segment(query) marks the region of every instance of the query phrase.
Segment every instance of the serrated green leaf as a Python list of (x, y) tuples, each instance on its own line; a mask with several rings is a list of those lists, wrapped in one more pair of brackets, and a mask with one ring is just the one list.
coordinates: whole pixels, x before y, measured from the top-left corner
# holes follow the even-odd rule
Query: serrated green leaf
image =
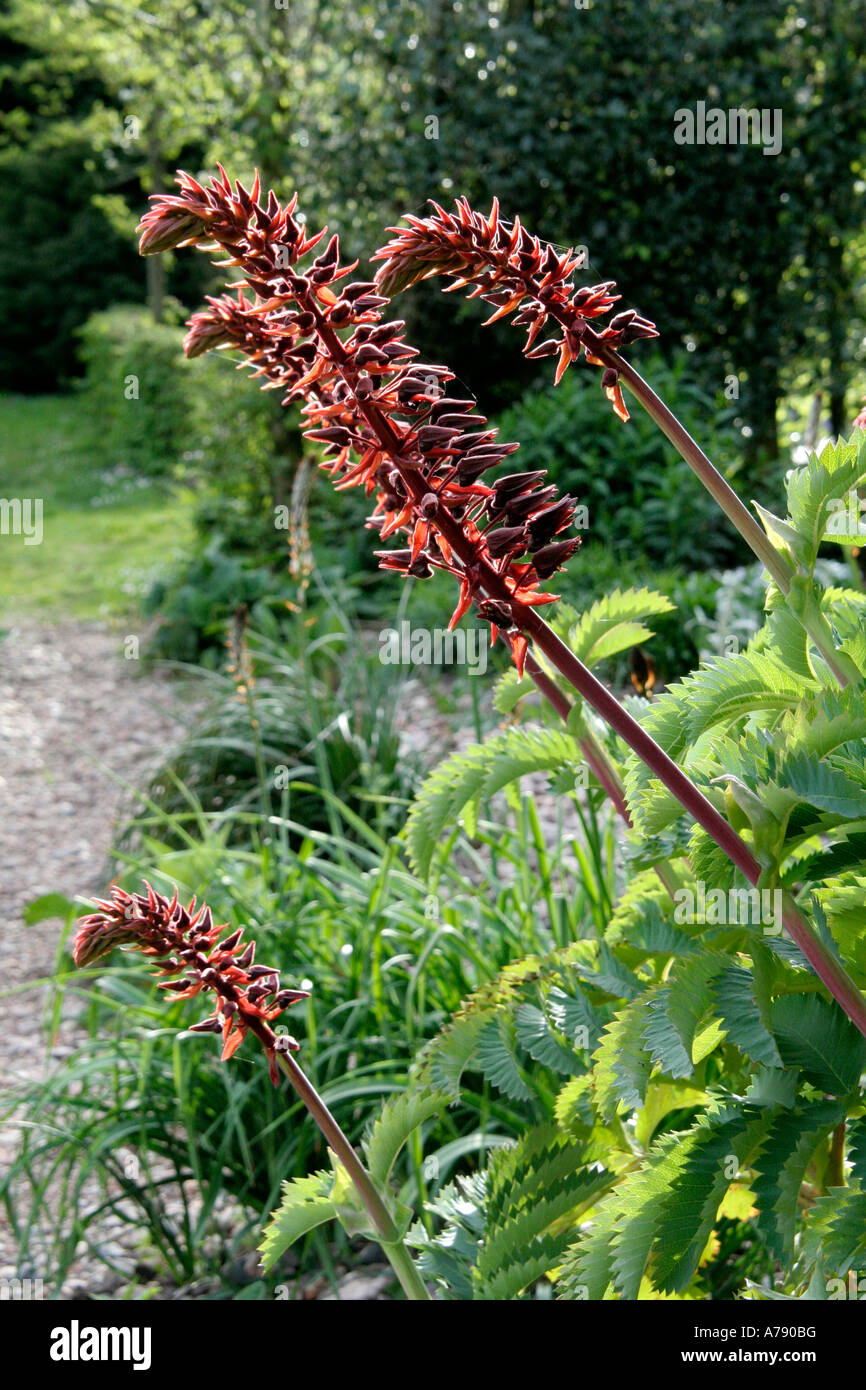
[(265, 1228), (260, 1248), (263, 1266), (269, 1270), (292, 1244), (317, 1226), (338, 1216), (339, 1203), (332, 1196), (335, 1180), (333, 1172), (321, 1171), (306, 1177), (283, 1182), (281, 1201)]
[(475, 1061), (479, 1069), (496, 1088), (512, 1099), (519, 1100), (529, 1099), (532, 1093), (521, 1077), (517, 1063), (504, 1034), (502, 1019), (492, 1019), (480, 1030), (475, 1055)]
[(477, 809), (480, 802), (528, 774), (541, 771), (554, 772), (563, 767), (578, 767), (584, 764), (577, 741), (564, 731), (555, 730), (515, 728), (487, 739), (484, 743), (453, 754), (444, 760), (424, 782), (410, 810), (406, 831), (409, 856), (415, 870), (423, 879), (429, 875), (436, 847), (443, 833), (454, 829), (462, 817), (470, 834), (474, 832)]
[(634, 1109), (642, 1106), (652, 1065), (650, 1057), (645, 1049), (643, 1036), (646, 1020), (646, 1006), (643, 997), (617, 1013), (602, 1035), (599, 1046), (594, 1055), (593, 1081), (597, 1108), (600, 1115), (606, 1117), (614, 1113), (621, 1102)]
[(597, 600), (584, 612), (579, 621), (570, 631), (568, 640), (574, 654), (586, 665), (591, 668), (600, 661), (628, 649), (652, 636), (652, 631), (644, 624), (644, 619), (672, 611), (674, 606), (669, 599), (644, 587), (638, 590), (614, 591)]
[(837, 1101), (818, 1101), (790, 1110), (783, 1111), (776, 1116), (757, 1160), (758, 1174), (751, 1183), (759, 1213), (758, 1225), (771, 1250), (781, 1261), (791, 1261), (797, 1224), (799, 1193), (809, 1164), (818, 1144), (826, 1138), (844, 1115), (844, 1108)]
[(707, 1092), (684, 1081), (671, 1081), (660, 1076), (651, 1080), (647, 1089), (645, 1104), (637, 1114), (635, 1126), (635, 1140), (644, 1148), (648, 1148), (658, 1126), (667, 1115), (678, 1110), (695, 1108), (706, 1105), (711, 1098)]
[(449, 1096), (441, 1091), (416, 1091), (411, 1088), (388, 1099), (373, 1124), (365, 1145), (368, 1169), (375, 1180), (384, 1186), (388, 1182), (394, 1162), (403, 1146), (418, 1127), (428, 1119), (444, 1110), (449, 1102)]
[(844, 820), (853, 820), (866, 817), (866, 789), (826, 762), (818, 762), (803, 752), (797, 752), (784, 759), (777, 773), (777, 778), (784, 781), (786, 787), (801, 800), (823, 811), (827, 811)]
[(785, 1066), (800, 1068), (805, 1078), (820, 1089), (838, 1095), (847, 1094), (856, 1086), (866, 1063), (866, 1039), (835, 1003), (831, 1003), (816, 994), (783, 996), (772, 1001), (770, 1009), (770, 1027)]
[(781, 1067), (782, 1061), (769, 1026), (770, 1018), (770, 995), (760, 988), (753, 974), (732, 963), (725, 968), (713, 982), (712, 989), (713, 1000), (728, 1040), (752, 1060), (768, 1067)]
[(844, 510), (837, 504), (844, 503), (849, 493), (856, 488), (866, 472), (866, 455), (863, 450), (863, 440), (855, 435), (850, 442), (828, 443), (819, 457), (812, 455), (806, 464), (789, 472), (786, 478), (789, 519), (797, 535), (796, 556), (811, 574), (822, 538), (834, 539), (826, 533), (834, 517), (842, 517), (842, 524), (834, 523), (842, 536), (845, 527)]
[(549, 1023), (543, 1012), (533, 1004), (525, 1003), (518, 1008), (515, 1020), (515, 1028), (518, 1044), (527, 1051), (537, 1061), (563, 1075), (579, 1074), (583, 1069), (582, 1063), (574, 1051), (566, 1046), (552, 1031)]
[(706, 952), (674, 962), (665, 985), (654, 990), (648, 998), (648, 1011), (643, 1035), (645, 1044), (654, 1062), (658, 1064), (666, 1075), (676, 1078), (689, 1077), (693, 1071), (692, 1051), (698, 1027), (709, 1010), (712, 999), (710, 981), (724, 968), (725, 962), (722, 956)]

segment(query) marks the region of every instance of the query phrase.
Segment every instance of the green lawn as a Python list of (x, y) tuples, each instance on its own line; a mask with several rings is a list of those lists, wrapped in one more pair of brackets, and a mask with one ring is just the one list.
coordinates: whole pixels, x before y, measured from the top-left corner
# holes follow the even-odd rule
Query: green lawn
[(99, 423), (92, 420), (86, 396), (76, 395), (31, 397), (0, 395), (0, 499), (43, 499), (42, 543), (25, 545), (23, 535), (8, 534), (11, 524), (0, 517), (0, 614), (37, 614), (47, 617), (108, 618), (133, 612), (153, 577), (187, 546), (192, 534), (192, 498), (151, 479), (137, 477), (121, 463), (100, 457), (93, 446)]

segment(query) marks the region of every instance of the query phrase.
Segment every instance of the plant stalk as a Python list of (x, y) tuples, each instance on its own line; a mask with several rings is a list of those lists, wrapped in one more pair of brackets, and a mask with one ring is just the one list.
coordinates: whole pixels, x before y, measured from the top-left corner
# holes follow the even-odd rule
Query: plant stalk
[[(754, 887), (758, 885), (762, 875), (762, 867), (747, 845), (686, 775), (579, 660), (535, 611), (531, 608), (524, 618), (524, 628), (547, 658), (646, 764), (693, 818), (703, 827)], [(837, 958), (829, 951), (791, 897), (785, 893), (782, 905), (782, 921), (789, 934), (832, 995), (861, 1032), (866, 1037), (866, 999)]]
[[(475, 547), (445, 506), (437, 514), (436, 524), (467, 570), (476, 573), (478, 587), (489, 596), (508, 604), (519, 627), (581, 696), (604, 718), (706, 831), (753, 886), (757, 886), (763, 870), (747, 845), (685, 774), (566, 646), (532, 606), (520, 602), (519, 594), (513, 596), (494, 567), (479, 557)], [(823, 983), (861, 1032), (866, 1036), (866, 999), (836, 957), (826, 947), (788, 894), (784, 896), (782, 918), (784, 925)], [(413, 460), (405, 456), (405, 444), (373, 400), (357, 401), (358, 408), (399, 471), (404, 484), (419, 506), (427, 492), (427, 484)], [(319, 335), (348, 385), (354, 392), (358, 375), (340, 338), (321, 313), (313, 293), (307, 293), (304, 306), (314, 314)]]
[(378, 1233), (382, 1247), (408, 1299), (414, 1301), (430, 1301), (430, 1295), (417, 1269), (377, 1188), (353, 1147), (319, 1094), (289, 1053), (277, 1053), (278, 1063), (317, 1125), (330, 1147), (342, 1163)]
[[(607, 794), (610, 801), (628, 828), (632, 828), (632, 821), (625, 796), (624, 788), (617, 770), (590, 729), (584, 727), (576, 739), (587, 764)], [(539, 689), (563, 720), (567, 722), (573, 707), (532, 655), (527, 654), (526, 669)], [(661, 862), (652, 866), (672, 900), (678, 885), (669, 865)]]
[[(587, 764), (607, 794), (615, 809), (630, 828), (632, 823), (621, 782), (616, 771), (603, 749), (588, 730), (584, 730), (576, 739)], [(568, 721), (572, 706), (553, 681), (543, 670), (533, 656), (527, 655), (526, 669), (541, 692), (564, 721)]]
[[(627, 360), (607, 345), (587, 325), (583, 333), (583, 340), (592, 354), (616, 370), (633, 394), (693, 471), (764, 566), (784, 596), (789, 596), (794, 572), (784, 557), (775, 547), (760, 524), (667, 406)], [(795, 614), (841, 687), (861, 680), (861, 673), (845, 654), (837, 649), (827, 626), (799, 613)]]

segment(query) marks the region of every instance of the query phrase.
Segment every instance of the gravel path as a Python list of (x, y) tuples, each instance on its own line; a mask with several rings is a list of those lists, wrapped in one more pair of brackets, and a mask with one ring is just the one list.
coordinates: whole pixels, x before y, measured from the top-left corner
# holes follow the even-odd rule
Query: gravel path
[[(57, 919), (27, 926), (22, 915), (28, 903), (43, 894), (88, 895), (103, 890), (110, 876), (110, 852), (119, 816), (132, 805), (128, 787), (140, 786), (195, 717), (198, 704), (182, 685), (123, 657), (123, 635), (96, 624), (7, 621), (0, 632), (0, 896), (4, 929), (0, 935), (0, 1090), (45, 1075), (46, 1067), (75, 1050), (83, 1038), (72, 1017), (63, 1019), (49, 1058), (41, 1025), (42, 987), (5, 994), (50, 975), (63, 924)], [(86, 1252), (72, 1265), (62, 1288), (44, 1294), (63, 1298), (116, 1297), (139, 1270), (135, 1253), (136, 1233), (115, 1215), (106, 1215), (97, 1234), (101, 1247), (112, 1252), (113, 1271)], [(441, 754), (475, 741), (467, 708), (445, 717), (436, 709), (424, 680), (412, 681), (403, 694), (403, 751), (436, 748)], [(383, 1298), (388, 1280), (371, 1246), (369, 1259), (344, 1275), (337, 1297), (351, 1299)], [(6, 1280), (40, 1271), (16, 1271), (16, 1241), (0, 1210), (0, 1299)], [(526, 780), (536, 793), (543, 833), (553, 841), (557, 833), (557, 799), (547, 789), (545, 776)], [(20, 1129), (12, 1122), (0, 1130), (0, 1171), (19, 1148)], [(319, 1280), (303, 1290), (303, 1298), (331, 1298), (326, 1281)], [(197, 1290), (163, 1290), (157, 1297), (196, 1297)], [(242, 1283), (256, 1276), (257, 1256), (251, 1255)]]
[[(104, 889), (111, 874), (110, 850), (121, 811), (132, 805), (128, 787), (140, 786), (195, 717), (198, 701), (177, 682), (123, 658), (123, 635), (96, 624), (7, 620), (0, 627), (0, 905), (3, 921), (0, 954), (0, 1091), (44, 1076), (51, 1063), (71, 1054), (84, 1038), (73, 1017), (63, 1018), (49, 1057), (41, 1020), (45, 990), (34, 983), (50, 974), (63, 928), (60, 918), (27, 926), (23, 913), (32, 899), (54, 892), (86, 896)], [(151, 1283), (135, 1256), (136, 1230), (109, 1214), (92, 1234), (112, 1257), (113, 1271), (85, 1251), (72, 1265), (60, 1289), (44, 1289), (43, 1296), (67, 1299), (118, 1297), (136, 1275)], [(353, 1300), (382, 1299), (391, 1281), (374, 1246), (342, 1278), (338, 1297)], [(18, 1270), (16, 1239), (0, 1209), (0, 1298), (17, 1296), (5, 1281), (40, 1277), (38, 1268)], [(443, 738), (448, 723), (435, 714), (421, 685), (412, 689), (410, 728)], [(14, 1122), (0, 1128), (0, 1172), (17, 1152), (21, 1131)], [(159, 1298), (212, 1296), (211, 1286), (175, 1290), (150, 1284)], [(333, 1298), (327, 1280), (317, 1279), (302, 1290), (301, 1298)], [(242, 1285), (258, 1274), (258, 1256), (251, 1254), (237, 1277)]]
[[(182, 686), (123, 657), (122, 637), (99, 625), (74, 622), (50, 624), (5, 619), (0, 644), (0, 896), (3, 926), (0, 936), (0, 974), (5, 992), (49, 974), (63, 924), (55, 919), (27, 927), (21, 914), (29, 901), (46, 893), (89, 894), (104, 888), (110, 871), (109, 856), (118, 810), (127, 794), (120, 783), (139, 785), (179, 735), (190, 715)], [(0, 1006), (0, 1088), (41, 1074), (46, 1064), (45, 1045), (38, 1028), (41, 989), (3, 996)], [(14, 1240), (0, 1215), (0, 1280), (14, 1274)], [(53, 1055), (67, 1055), (75, 1041), (74, 1025), (65, 1023)], [(0, 1167), (18, 1143), (13, 1125), (0, 1134)]]

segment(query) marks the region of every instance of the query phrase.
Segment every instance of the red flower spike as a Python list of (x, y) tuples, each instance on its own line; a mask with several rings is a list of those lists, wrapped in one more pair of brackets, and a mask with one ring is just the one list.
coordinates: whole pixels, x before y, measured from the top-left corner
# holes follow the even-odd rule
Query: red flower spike
[[(467, 289), (469, 298), (482, 298), (496, 306), (487, 324), (515, 311), (514, 323), (528, 328), (525, 355), (535, 358), (561, 351), (556, 376), (557, 383), (580, 350), (582, 338), (617, 349), (639, 339), (658, 336), (654, 325), (631, 309), (620, 313), (600, 333), (591, 332), (587, 322), (609, 312), (620, 296), (613, 294), (613, 281), (574, 290), (570, 277), (581, 262), (571, 249), (560, 255), (555, 248), (528, 234), (517, 218), (511, 224), (502, 219), (496, 203), (488, 219), (473, 211), (464, 197), (459, 199), (450, 215), (433, 202), (434, 214), (427, 218), (405, 217), (406, 226), (390, 228), (394, 238), (372, 258), (384, 262), (377, 274), (377, 287), (382, 294), (393, 294), (437, 273), (453, 280), (446, 290)], [(536, 347), (535, 340), (550, 318), (565, 330), (565, 341), (550, 340)], [(609, 394), (617, 414), (624, 419), (621, 393)], [(584, 346), (587, 360), (599, 366), (605, 364)]]
[[(275, 1056), (279, 1041), (269, 1024), (292, 1004), (310, 996), (306, 991), (280, 989), (277, 971), (252, 965), (256, 943), (244, 943), (240, 927), (219, 941), (225, 926), (213, 923), (211, 912), (203, 903), (196, 911), (194, 898), (185, 908), (180, 904), (176, 887), (170, 900), (145, 883), (146, 894), (131, 894), (114, 885), (110, 899), (95, 901), (97, 911), (80, 918), (72, 953), (77, 967), (90, 965), (118, 946), (161, 960), (159, 975), (184, 975), (179, 981), (168, 980), (159, 985), (176, 1000), (190, 998), (208, 989), (217, 996), (215, 1015), (191, 1026), (191, 1031), (220, 1033), (223, 1041), (222, 1058), (228, 1061), (249, 1031), (256, 1034), (268, 1054), (271, 1078), (278, 1083)], [(263, 992), (261, 979), (270, 982)]]
[[(236, 347), (264, 389), (281, 389), (283, 404), (303, 401), (308, 437), (324, 447), (323, 468), (338, 489), (360, 486), (375, 497), (368, 523), (383, 539), (400, 532), (408, 549), (379, 555), (382, 566), (423, 580), (436, 568), (449, 570), (461, 583), (460, 598), (451, 621), (452, 629), (474, 603), (492, 602), (506, 609), (506, 626), (490, 619), (492, 640), (498, 629), (520, 631), (522, 614), (556, 598), (537, 589), (571, 550), (547, 550), (540, 570), (507, 548), (494, 558), (484, 536), (488, 530), (510, 524), (508, 506), (521, 513), (514, 523), (518, 530), (526, 523), (530, 554), (570, 521), (573, 505), (556, 514), (556, 526), (537, 519), (555, 504), (556, 494), (539, 488), (533, 474), (511, 494), (486, 486), (480, 477), (518, 447), (500, 442), (469, 400), (449, 400), (446, 389), (453, 376), (443, 365), (419, 363), (416, 350), (404, 342), (404, 321), (383, 321), (389, 298), (382, 281), (342, 283), (355, 267), (340, 265), (339, 239), (331, 237), (313, 261), (306, 259), (326, 233), (310, 234), (295, 218), (296, 197), (284, 208), (271, 192), (263, 206), (260, 185), (232, 187), (222, 169), (206, 190), (183, 173), (178, 175), (179, 195), (157, 197), (142, 222), (142, 251), (147, 254), (186, 240), (202, 249), (217, 246), (242, 273), (233, 295), (209, 300), (209, 309), (192, 317), (184, 350), (191, 356), (222, 347)], [(542, 246), (517, 223), (504, 224), (495, 203), (488, 219), (480, 219), (462, 199), (454, 216), (434, 207), (445, 234), (431, 250), (390, 270), (388, 289), (400, 288), (430, 274), (447, 273), (491, 302), (494, 319), (514, 312), (529, 331), (531, 345), (549, 316), (551, 296), (565, 296), (572, 288), (564, 282), (574, 262)], [(584, 318), (605, 311), (613, 301), (607, 284), (581, 292)], [(402, 236), (424, 244), (431, 220), (412, 218)], [(563, 371), (580, 346), (578, 326), (573, 326), (561, 348)], [(528, 297), (522, 274), (539, 274), (549, 287)], [(522, 663), (526, 645), (510, 643)], [(491, 250), (480, 274), (478, 256)]]

